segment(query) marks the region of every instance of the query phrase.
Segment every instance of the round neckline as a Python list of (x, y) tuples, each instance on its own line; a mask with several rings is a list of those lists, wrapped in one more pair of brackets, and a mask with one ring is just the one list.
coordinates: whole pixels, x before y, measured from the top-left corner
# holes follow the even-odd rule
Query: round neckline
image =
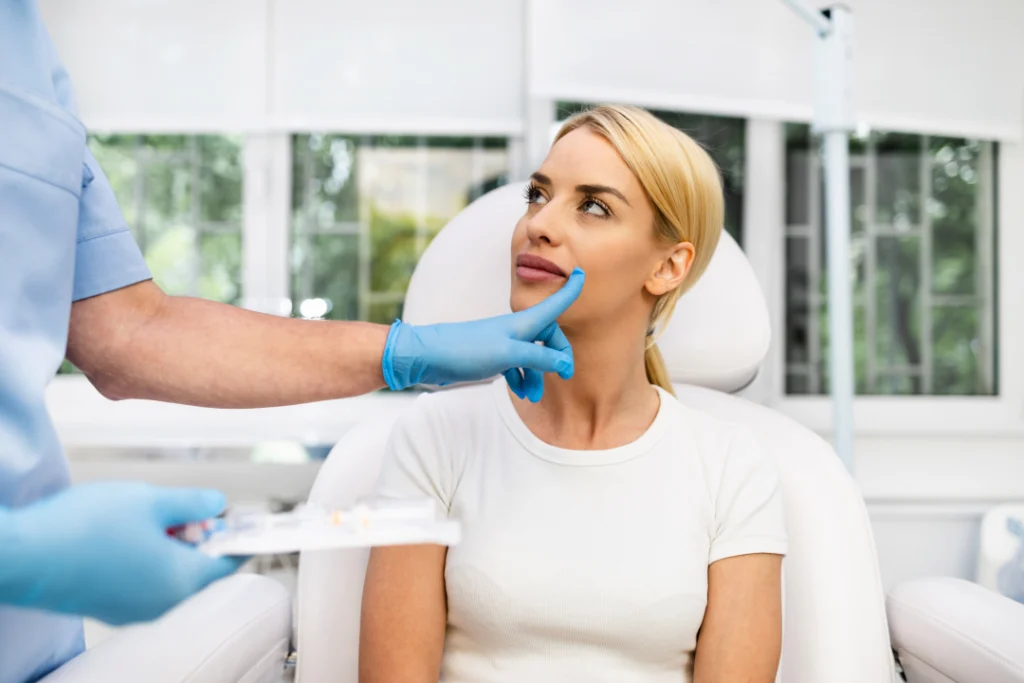
[(609, 449), (589, 450), (565, 449), (550, 444), (540, 439), (529, 429), (516, 410), (504, 378), (500, 378), (491, 385), (497, 409), (506, 426), (520, 444), (532, 454), (542, 459), (555, 463), (568, 466), (595, 466), (617, 464), (634, 459), (650, 451), (663, 437), (667, 429), (669, 400), (673, 397), (662, 388), (655, 386), (658, 392), (660, 401), (657, 414), (647, 430), (632, 442)]

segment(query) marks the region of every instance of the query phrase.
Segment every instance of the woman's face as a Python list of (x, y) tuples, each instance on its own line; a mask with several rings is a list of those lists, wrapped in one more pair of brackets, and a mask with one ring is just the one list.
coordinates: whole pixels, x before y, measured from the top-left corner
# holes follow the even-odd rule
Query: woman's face
[(533, 174), (527, 197), (527, 211), (517, 224), (512, 240), (512, 268), (511, 307), (514, 312), (532, 306), (558, 290), (575, 267), (585, 270), (585, 287), (576, 302), (558, 319), (564, 329), (606, 321), (636, 320), (645, 326), (656, 298), (681, 283), (692, 261), (693, 247), (688, 243), (669, 245), (655, 236), (655, 211), (639, 182), (609, 142), (585, 126), (568, 133), (554, 145), (539, 170)]

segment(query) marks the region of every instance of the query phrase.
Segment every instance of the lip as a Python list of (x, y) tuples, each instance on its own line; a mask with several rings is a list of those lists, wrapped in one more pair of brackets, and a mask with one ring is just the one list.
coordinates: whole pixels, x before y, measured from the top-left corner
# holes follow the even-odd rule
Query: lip
[(554, 263), (535, 254), (523, 253), (517, 256), (516, 260), (517, 272), (520, 276), (527, 275), (532, 275), (535, 277), (526, 277), (523, 279), (538, 279), (538, 276), (555, 276), (564, 278), (567, 277), (566, 272)]

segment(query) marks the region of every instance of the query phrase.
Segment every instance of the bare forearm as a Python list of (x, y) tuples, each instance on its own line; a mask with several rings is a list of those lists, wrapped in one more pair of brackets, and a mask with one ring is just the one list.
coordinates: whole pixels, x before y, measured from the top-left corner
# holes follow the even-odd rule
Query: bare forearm
[[(143, 398), (209, 407), (248, 408), (284, 405), (358, 395), (383, 387), (381, 359), (388, 332), (387, 326), (353, 322), (304, 321), (267, 315), (198, 299), (163, 295), (151, 282), (141, 284), (148, 290), (116, 292), (75, 304), (67, 357), (85, 372), (104, 394), (112, 398)], [(124, 296), (133, 298), (131, 306), (124, 306)]]

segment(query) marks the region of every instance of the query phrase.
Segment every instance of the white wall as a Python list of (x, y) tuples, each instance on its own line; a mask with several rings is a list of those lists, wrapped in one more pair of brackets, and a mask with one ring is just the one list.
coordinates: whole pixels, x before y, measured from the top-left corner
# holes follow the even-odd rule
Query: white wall
[[(93, 0), (39, 0), (76, 85), (83, 119), (94, 129), (129, 132), (230, 131), (248, 133), (246, 194), (247, 274), (251, 296), (271, 298), (285, 287), (289, 173), (287, 132), (312, 130), (509, 135), (523, 168), (548, 145), (553, 100), (618, 99), (651, 106), (747, 116), (746, 247), (769, 298), (775, 329), (782, 330), (783, 154), (780, 120), (806, 120), (810, 114), (810, 31), (779, 0), (478, 0), (343, 2), (328, 0)], [(1024, 87), (1024, 4), (1016, 0), (853, 0), (860, 117), (881, 128), (999, 139), (999, 398), (863, 398), (856, 401), (856, 476), (869, 503), (887, 581), (930, 572), (965, 574), (972, 568), (977, 519), (987, 506), (1006, 500), (1024, 500), (1024, 354), (1024, 273), (1016, 265), (1024, 248)], [(353, 421), (400, 406), (401, 397), (374, 397), (269, 411), (220, 411), (105, 401), (79, 378), (59, 378), (47, 396), (59, 431), (70, 445), (219, 443), (242, 444), (278, 438), (318, 441), (334, 440)], [(784, 397), (782, 349), (777, 344), (751, 395), (828, 436), (831, 417), (826, 399)], [(238, 481), (239, 471), (171, 468), (152, 463), (137, 465), (138, 476), (194, 481), (196, 477)], [(312, 473), (289, 470), (288, 487), (299, 492)], [(78, 463), (76, 477), (103, 475), (102, 465)]]

